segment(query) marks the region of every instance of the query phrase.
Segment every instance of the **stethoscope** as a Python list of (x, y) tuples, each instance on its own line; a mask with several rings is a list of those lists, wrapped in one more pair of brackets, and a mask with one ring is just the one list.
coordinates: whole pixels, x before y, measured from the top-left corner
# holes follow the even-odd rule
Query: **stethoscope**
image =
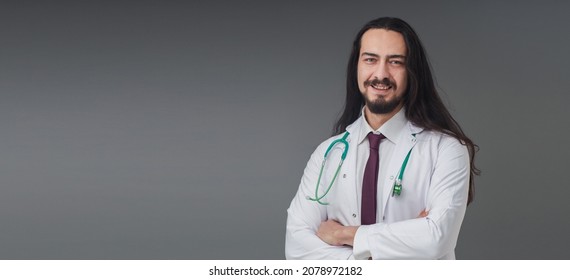
[[(341, 138), (333, 141), (328, 147), (325, 152), (315, 189), (315, 197), (313, 198), (307, 196), (308, 200), (314, 201), (322, 205), (329, 205), (329, 203), (321, 201), (329, 192), (333, 185), (339, 173), (346, 156), (349, 149), (349, 144), (347, 140), (346, 140), (350, 133), (347, 130)], [(327, 159), (329, 152), (337, 145), (344, 145), (344, 150), (341, 156), (341, 158), (335, 173), (329, 185), (326, 190), (323, 194), (319, 196), (319, 188), (323, 172)], [(410, 155), (412, 151), (413, 147), (412, 147), (406, 156), (398, 173), (398, 175), (393, 185), (392, 190), (392, 196), (400, 196), (402, 192), (402, 181), (403, 177)], [(411, 135), (415, 138), (415, 133)]]

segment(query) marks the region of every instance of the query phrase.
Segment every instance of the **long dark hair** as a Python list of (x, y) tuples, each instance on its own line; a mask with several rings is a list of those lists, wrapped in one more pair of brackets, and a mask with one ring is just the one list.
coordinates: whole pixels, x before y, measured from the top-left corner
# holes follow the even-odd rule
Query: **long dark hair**
[(470, 159), (470, 174), (468, 204), (472, 203), (474, 196), (474, 176), (480, 174), (480, 170), (475, 167), (474, 162), (475, 153), (480, 149), (465, 134), (457, 122), (445, 107), (436, 89), (427, 56), (418, 36), (410, 25), (398, 18), (383, 17), (368, 22), (358, 33), (354, 41), (347, 68), (346, 93), (345, 107), (342, 114), (332, 130), (334, 135), (344, 132), (347, 126), (355, 121), (359, 116), (364, 104), (364, 99), (358, 87), (357, 70), (362, 38), (363, 34), (370, 29), (384, 29), (398, 32), (403, 35), (407, 49), (406, 58), (406, 67), (408, 78), (407, 90), (404, 95), (403, 100), (407, 119), (416, 125), (425, 129), (445, 133), (457, 139), (468, 148)]

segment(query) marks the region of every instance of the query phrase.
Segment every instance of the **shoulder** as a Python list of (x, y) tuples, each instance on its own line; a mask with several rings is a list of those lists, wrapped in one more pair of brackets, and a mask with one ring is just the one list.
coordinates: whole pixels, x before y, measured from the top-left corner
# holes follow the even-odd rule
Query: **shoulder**
[(324, 154), (325, 152), (332, 143), (337, 140), (342, 138), (346, 132), (345, 130), (345, 132), (332, 136), (321, 142), (317, 147), (314, 153), (315, 154)]
[(444, 155), (454, 157), (464, 157), (468, 159), (469, 157), (467, 146), (458, 139), (453, 136), (446, 134), (442, 132), (430, 130), (424, 130), (420, 133), (416, 135), (418, 143), (418, 145), (423, 148), (427, 148), (440, 155)]
[[(317, 147), (315, 151), (315, 153), (320, 151), (320, 152), (324, 153), (333, 142), (337, 140), (341, 139), (346, 136), (346, 140), (350, 143), (354, 137), (360, 133), (361, 125), (361, 118), (363, 117), (359, 117), (358, 119), (348, 126), (347, 126), (346, 130), (338, 134), (332, 136), (321, 142)], [(348, 132), (348, 135), (345, 134)]]
[[(352, 145), (353, 140), (360, 131), (360, 118), (354, 122), (346, 128), (346, 130), (338, 134), (332, 136), (321, 142), (316, 148), (310, 157), (310, 162), (321, 162), (328, 150), (333, 151), (338, 151), (339, 149), (343, 151), (347, 148)], [(337, 141), (343, 138), (347, 141)]]

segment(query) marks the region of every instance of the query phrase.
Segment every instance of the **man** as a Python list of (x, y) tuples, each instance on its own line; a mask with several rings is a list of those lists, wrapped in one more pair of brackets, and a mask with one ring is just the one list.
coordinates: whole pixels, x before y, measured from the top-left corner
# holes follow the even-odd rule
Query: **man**
[[(464, 133), (443, 104), (436, 90), (424, 49), (416, 33), (406, 22), (396, 18), (379, 18), (368, 23), (360, 30), (354, 42), (348, 66), (346, 104), (342, 115), (335, 126), (335, 135), (319, 145), (307, 164), (297, 193), (288, 210), (286, 241), (286, 258), (291, 259), (455, 259), (454, 250), (467, 204), (473, 200), (473, 176), (480, 174), (473, 164), (476, 146)], [(345, 138), (346, 144), (334, 141)], [(346, 157), (339, 167), (344, 152)]]

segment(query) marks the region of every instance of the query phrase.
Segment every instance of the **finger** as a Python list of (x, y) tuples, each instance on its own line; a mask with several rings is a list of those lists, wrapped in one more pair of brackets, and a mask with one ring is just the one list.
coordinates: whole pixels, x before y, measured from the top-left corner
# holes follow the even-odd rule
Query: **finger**
[(430, 211), (426, 211), (425, 209), (419, 214), (418, 218), (423, 218), (428, 216), (429, 212)]

